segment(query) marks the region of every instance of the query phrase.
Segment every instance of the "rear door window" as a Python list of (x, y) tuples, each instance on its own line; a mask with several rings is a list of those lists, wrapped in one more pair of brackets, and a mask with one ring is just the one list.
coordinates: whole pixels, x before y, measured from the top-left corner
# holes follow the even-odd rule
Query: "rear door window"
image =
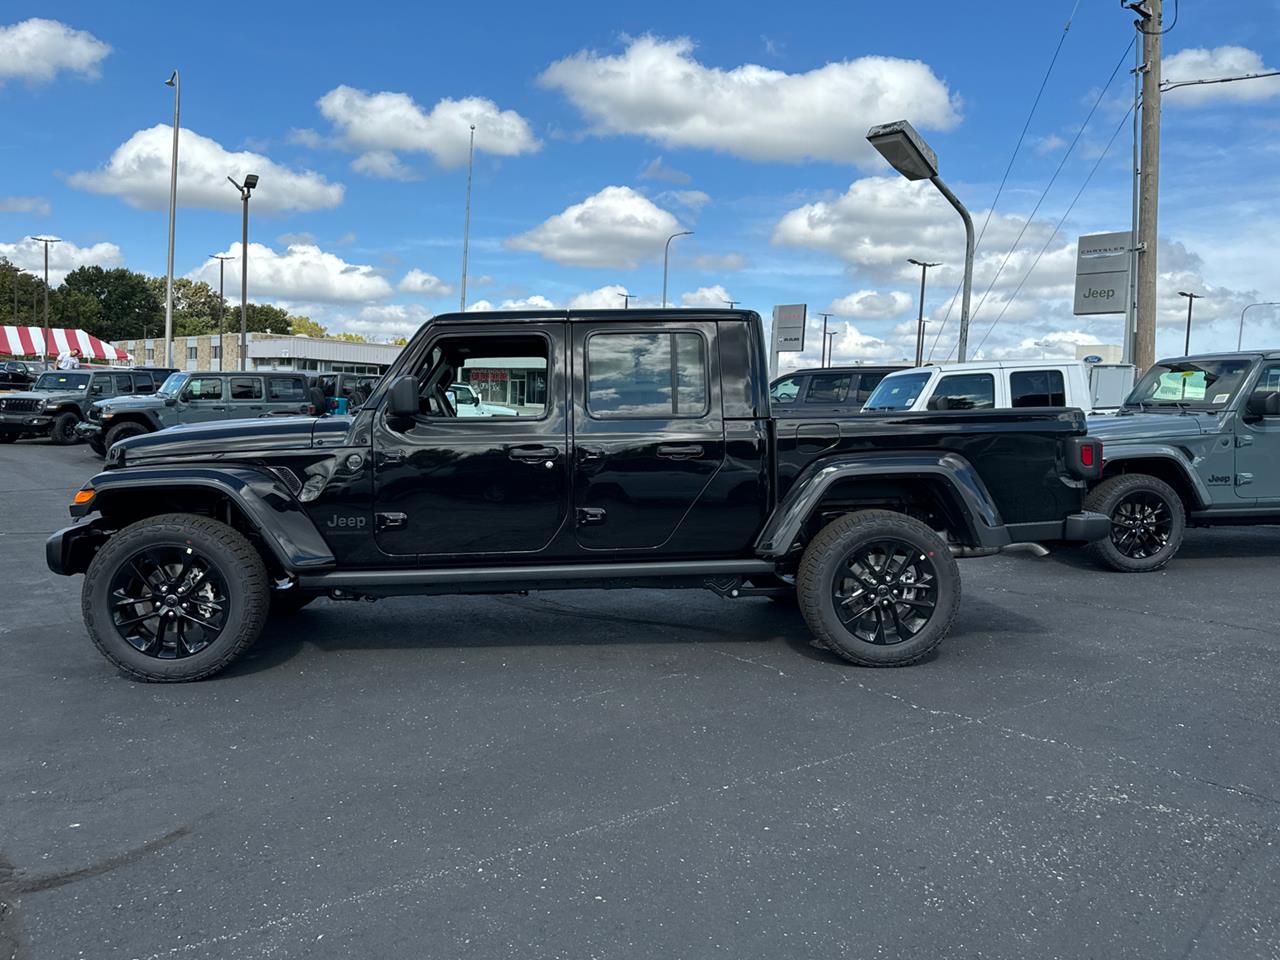
[(114, 392), (118, 395), (127, 395), (133, 393), (133, 379), (131, 375), (127, 374), (116, 374), (114, 377)]
[(942, 377), (928, 404), (930, 410), (958, 410), (991, 409), (995, 407), (994, 378), (991, 374), (950, 374)]
[(1066, 407), (1065, 384), (1063, 373), (1058, 370), (1030, 370), (1010, 372), (1010, 393), (1012, 408), (1029, 407)]
[(232, 377), (230, 381), (230, 399), (245, 401), (262, 399), (262, 384), (260, 379), (256, 377)]
[(686, 332), (664, 333), (600, 333), (589, 336), (587, 349), (588, 411), (595, 418), (702, 417), (708, 410), (708, 380), (705, 342), (700, 334)]
[(859, 376), (859, 381), (855, 395), (857, 402), (865, 404), (874, 390), (887, 374), (883, 372), (861, 372)]
[(156, 388), (151, 374), (144, 372), (136, 372), (133, 374), (134, 380), (134, 392), (138, 394), (152, 394)]
[(830, 404), (838, 404), (843, 403), (847, 400), (853, 379), (853, 374), (844, 374), (812, 375), (805, 396), (805, 403)]

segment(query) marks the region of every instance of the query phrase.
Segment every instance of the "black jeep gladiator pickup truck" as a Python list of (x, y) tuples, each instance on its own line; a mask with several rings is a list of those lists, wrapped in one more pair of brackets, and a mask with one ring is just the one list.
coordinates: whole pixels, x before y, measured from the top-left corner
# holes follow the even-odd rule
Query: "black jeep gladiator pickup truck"
[[(408, 594), (488, 594), (585, 587), (706, 587), (726, 597), (795, 597), (815, 638), (846, 659), (864, 665), (907, 665), (927, 655), (949, 630), (961, 598), (956, 556), (988, 554), (1018, 543), (1094, 540), (1107, 534), (1108, 520), (1081, 510), (1086, 488), (1101, 468), (1101, 445), (1088, 438), (1080, 411), (939, 412), (826, 420), (774, 419), (769, 412), (767, 355), (758, 314), (737, 310), (452, 313), (432, 319), (420, 330), (354, 417), (261, 419), (183, 426), (122, 441), (109, 450), (106, 467), (74, 497), (74, 523), (48, 539), (47, 562), (56, 574), (83, 574), (82, 609), (88, 632), (103, 655), (135, 679), (193, 681), (221, 671), (254, 643), (271, 613), (290, 613), (318, 596), (352, 599)], [(453, 383), (463, 383), (509, 414), (459, 417), (448, 396)]]

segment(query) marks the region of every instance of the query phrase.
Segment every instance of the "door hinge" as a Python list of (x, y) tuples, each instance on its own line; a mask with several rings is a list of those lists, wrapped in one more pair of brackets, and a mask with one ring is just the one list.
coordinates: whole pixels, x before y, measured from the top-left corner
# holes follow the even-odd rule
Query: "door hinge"
[(576, 513), (578, 525), (584, 525), (602, 523), (606, 520), (606, 512), (603, 508), (593, 507), (587, 507), (583, 508), (578, 508)]
[(1252, 435), (1236, 435), (1235, 440), (1235, 446), (1239, 448), (1252, 446), (1254, 439)]
[(401, 512), (376, 513), (376, 528), (380, 531), (402, 529), (407, 526), (407, 515)]
[(1254, 479), (1254, 475), (1251, 473), (1241, 473), (1236, 475), (1235, 482), (1235, 486), (1244, 486), (1252, 483)]

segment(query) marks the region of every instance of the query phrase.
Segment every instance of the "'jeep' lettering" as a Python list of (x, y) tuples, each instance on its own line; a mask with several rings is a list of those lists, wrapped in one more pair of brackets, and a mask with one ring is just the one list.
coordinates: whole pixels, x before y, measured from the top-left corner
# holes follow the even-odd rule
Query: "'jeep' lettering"
[(357, 529), (365, 527), (366, 523), (366, 518), (358, 516), (354, 517), (346, 517), (338, 515), (333, 515), (326, 525), (331, 528), (340, 528)]
[(1108, 300), (1116, 297), (1116, 290), (1109, 288), (1094, 288), (1090, 287), (1081, 295), (1085, 299), (1099, 299)]

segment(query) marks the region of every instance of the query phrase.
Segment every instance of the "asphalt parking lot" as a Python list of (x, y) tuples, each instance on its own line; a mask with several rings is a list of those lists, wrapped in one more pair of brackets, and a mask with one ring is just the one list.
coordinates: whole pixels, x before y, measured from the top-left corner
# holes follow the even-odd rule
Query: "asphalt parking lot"
[(23, 442), (0, 451), (0, 957), (756, 958), (807, 957), (1280, 957), (1279, 528), (1193, 531), (1171, 569), (1145, 578), (1100, 572), (1072, 552), (963, 561), (966, 594), (957, 627), (936, 658), (906, 670), (854, 669), (810, 647), (799, 614), (764, 600), (724, 601), (709, 593), (632, 591), (317, 604), (277, 624), (243, 662), (206, 683), (160, 687), (123, 680), (91, 647), (79, 619), (79, 579), (56, 578), (44, 568), (43, 538), (66, 521), (66, 502), (99, 462), (84, 448)]

